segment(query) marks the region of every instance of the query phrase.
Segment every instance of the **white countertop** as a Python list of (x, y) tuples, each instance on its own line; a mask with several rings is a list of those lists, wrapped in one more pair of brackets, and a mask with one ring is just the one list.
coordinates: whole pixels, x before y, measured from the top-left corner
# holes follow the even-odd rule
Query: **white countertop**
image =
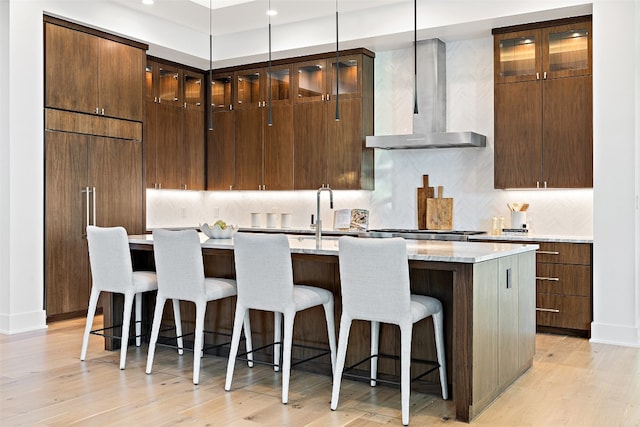
[[(408, 260), (449, 262), (462, 263), (477, 263), (515, 254), (536, 250), (540, 246), (533, 244), (503, 243), (493, 243), (421, 240), (407, 240)], [(289, 235), (289, 242), (292, 253), (338, 256), (338, 236), (326, 236), (322, 238), (321, 248), (317, 250), (314, 236), (304, 235)], [(210, 239), (202, 233), (198, 233), (204, 249), (233, 249), (233, 239)], [(129, 236), (129, 242), (135, 244), (152, 244), (153, 239), (151, 234)]]
[(469, 236), (469, 240), (491, 240), (502, 241), (507, 240), (511, 241), (536, 242), (549, 242), (572, 243), (586, 243), (593, 244), (593, 236), (556, 235), (548, 235), (532, 233), (504, 233), (501, 235), (492, 235), (488, 234), (480, 235), (475, 235)]

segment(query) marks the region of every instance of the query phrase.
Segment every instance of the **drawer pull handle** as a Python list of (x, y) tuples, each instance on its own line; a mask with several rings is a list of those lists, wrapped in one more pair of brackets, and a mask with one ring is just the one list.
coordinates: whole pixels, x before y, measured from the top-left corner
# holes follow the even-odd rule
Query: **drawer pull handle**
[(551, 255), (557, 255), (561, 254), (557, 251), (546, 251), (540, 250), (535, 252), (538, 254)]
[(552, 281), (556, 281), (556, 282), (560, 280), (559, 278), (555, 277), (536, 277), (536, 280)]
[(556, 313), (560, 313), (560, 310), (557, 309), (541, 308), (536, 307), (536, 311), (545, 312)]

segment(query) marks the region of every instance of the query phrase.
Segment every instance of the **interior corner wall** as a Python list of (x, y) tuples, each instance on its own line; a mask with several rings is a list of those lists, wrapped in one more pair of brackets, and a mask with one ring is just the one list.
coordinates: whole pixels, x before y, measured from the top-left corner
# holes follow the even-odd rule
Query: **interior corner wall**
[(595, 0), (593, 4), (593, 48), (594, 150), (594, 245), (593, 282), (594, 319), (592, 325), (592, 341), (633, 346), (640, 346), (638, 318), (640, 284), (637, 271), (639, 262), (637, 188), (638, 151), (637, 119), (640, 113), (637, 109), (638, 56), (633, 54), (637, 49), (637, 1), (629, 0), (614, 1)]
[(46, 327), (46, 316), (43, 306), (43, 184), (43, 59), (42, 10), (37, 2), (10, 0), (2, 2), (2, 66), (4, 75), (0, 84), (7, 93), (2, 97), (4, 107), (0, 112), (3, 124), (0, 131), (2, 138), (2, 170), (0, 179), (2, 208), (1, 243), (2, 258), (0, 275), (3, 301), (0, 314), (0, 333), (16, 333)]

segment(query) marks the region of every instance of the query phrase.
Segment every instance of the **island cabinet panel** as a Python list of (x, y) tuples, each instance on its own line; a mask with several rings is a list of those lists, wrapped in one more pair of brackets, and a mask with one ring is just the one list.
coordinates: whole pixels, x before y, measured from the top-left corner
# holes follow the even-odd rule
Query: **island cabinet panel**
[(45, 107), (53, 108), (138, 121), (143, 121), (144, 65), (145, 53), (143, 49), (85, 32), (91, 30), (74, 25), (75, 29), (65, 27), (70, 24), (53, 19), (49, 19), (57, 23), (45, 22)]
[(495, 161), (494, 184), (495, 188), (589, 188), (593, 186), (592, 63), (592, 43), (591, 16), (586, 16), (513, 27), (494, 29), (494, 69), (495, 73), (494, 120), (494, 157)]
[(164, 189), (203, 190), (205, 186), (205, 115), (204, 100), (205, 92), (204, 75), (202, 71), (190, 69), (183, 65), (148, 56), (146, 68), (146, 80), (145, 145), (145, 180), (147, 188)]

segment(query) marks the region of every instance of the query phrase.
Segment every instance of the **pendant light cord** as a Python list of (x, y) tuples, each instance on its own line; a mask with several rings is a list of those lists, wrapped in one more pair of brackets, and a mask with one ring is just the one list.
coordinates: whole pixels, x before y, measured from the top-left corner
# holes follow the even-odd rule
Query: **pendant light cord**
[(209, 96), (211, 96), (210, 106), (209, 111), (209, 130), (213, 132), (213, 112), (214, 108), (213, 101), (213, 95), (211, 90), (213, 87), (213, 68), (212, 53), (213, 47), (212, 24), (212, 0), (210, 0), (209, 3), (209, 90)]
[(339, 24), (338, 15), (339, 17), (338, 8), (338, 0), (336, 0), (336, 13), (335, 11), (336, 19), (336, 103), (335, 120), (340, 122), (339, 99), (339, 91), (340, 93), (339, 87), (340, 79), (339, 81), (340, 73), (339, 50), (339, 35), (338, 31), (339, 29)]
[(272, 63), (272, 57), (271, 34), (271, 0), (269, 0), (268, 3), (268, 48), (269, 52), (268, 63), (268, 70), (267, 74), (268, 82), (268, 114), (267, 125), (271, 127), (273, 123), (272, 110), (272, 69), (271, 71)]
[(417, 0), (414, 0), (414, 41), (413, 45), (414, 51), (414, 114), (418, 114), (417, 84)]

